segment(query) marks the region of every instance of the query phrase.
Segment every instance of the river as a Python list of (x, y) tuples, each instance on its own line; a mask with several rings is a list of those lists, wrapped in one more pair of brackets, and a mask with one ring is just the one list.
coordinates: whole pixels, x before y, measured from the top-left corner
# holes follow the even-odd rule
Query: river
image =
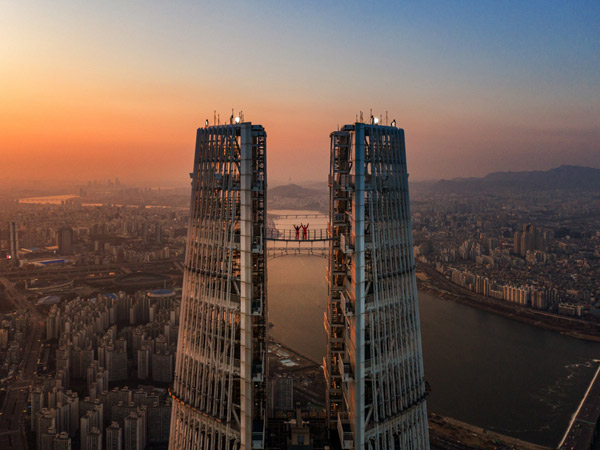
[[(582, 341), (439, 298), (429, 293), (420, 292), (419, 296), (425, 375), (432, 388), (428, 401), (429, 411), (542, 445), (554, 446), (558, 444), (598, 365), (592, 361), (600, 357), (600, 344)], [(273, 325), (269, 333), (276, 339), (320, 363), (325, 352), (326, 341), (323, 326), (323, 314), (326, 310), (327, 292), (325, 277), (326, 258), (313, 256), (289, 256), (268, 260), (269, 320)]]

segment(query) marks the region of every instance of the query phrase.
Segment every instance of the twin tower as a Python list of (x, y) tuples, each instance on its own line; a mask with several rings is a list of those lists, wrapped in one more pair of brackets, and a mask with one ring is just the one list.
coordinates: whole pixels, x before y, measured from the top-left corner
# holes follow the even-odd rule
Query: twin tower
[[(356, 123), (331, 133), (329, 189), (329, 242), (327, 332), (327, 354), (323, 364), (327, 387), (326, 409), (332, 448), (370, 450), (429, 449), (425, 386), (410, 218), (404, 131), (393, 126)], [(188, 232), (175, 379), (170, 393), (173, 399), (169, 449), (244, 450), (268, 448), (267, 385), (267, 262), (265, 225), (267, 210), (266, 132), (261, 125), (233, 122), (227, 125), (209, 126), (197, 130), (191, 201), (191, 214)]]

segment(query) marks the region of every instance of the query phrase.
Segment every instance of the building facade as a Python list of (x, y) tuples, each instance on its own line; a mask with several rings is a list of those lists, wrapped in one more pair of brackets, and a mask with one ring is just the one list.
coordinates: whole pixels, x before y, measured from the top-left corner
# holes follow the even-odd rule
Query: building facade
[(266, 398), (266, 252), (265, 231), (266, 207), (266, 133), (262, 126), (233, 122), (228, 125), (200, 128), (197, 132), (192, 188), (190, 221), (188, 231), (176, 366), (171, 395), (173, 399), (170, 433), (170, 449), (264, 449)]
[(68, 255), (72, 254), (73, 250), (73, 228), (65, 226), (58, 229), (57, 234), (57, 239), (58, 253), (61, 255)]
[(19, 237), (18, 233), (19, 233), (18, 227), (16, 222), (9, 222), (9, 251), (11, 258), (12, 264), (16, 266), (19, 265)]
[(122, 429), (117, 422), (112, 422), (110, 426), (106, 428), (106, 450), (122, 450)]
[(53, 450), (71, 450), (71, 439), (68, 434), (69, 433), (63, 432), (61, 432), (55, 436), (54, 441)]
[(410, 218), (404, 131), (393, 126), (356, 123), (331, 133), (330, 174), (330, 248), (328, 273), (329, 301), (325, 321), (328, 343), (324, 366), (326, 376), (328, 418), (331, 430), (337, 430), (343, 449), (429, 449), (426, 403), (426, 392), (423, 366), (415, 269)]

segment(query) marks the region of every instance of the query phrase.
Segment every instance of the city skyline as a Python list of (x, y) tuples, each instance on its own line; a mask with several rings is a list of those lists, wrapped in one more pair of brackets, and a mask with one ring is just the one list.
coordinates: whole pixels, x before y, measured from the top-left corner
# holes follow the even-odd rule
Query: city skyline
[[(259, 3), (255, 5), (233, 4), (232, 8), (183, 2), (173, 5), (88, 5), (67, 1), (57, 5), (41, 2), (5, 3), (0, 23), (7, 37), (0, 45), (4, 94), (0, 109), (0, 136), (3, 146), (0, 174), (5, 180), (44, 179), (98, 179), (116, 176), (134, 181), (185, 180), (191, 159), (190, 132), (218, 111), (222, 123), (228, 121), (232, 109), (243, 110), (247, 120), (260, 119), (270, 131), (270, 164), (273, 182), (291, 179), (295, 182), (320, 179), (327, 174), (327, 133), (343, 123), (352, 123), (359, 112), (386, 115), (404, 125), (411, 150), (407, 156), (412, 180), (478, 176), (500, 170), (542, 170), (568, 163), (600, 168), (600, 154), (595, 143), (600, 138), (598, 79), (600, 33), (595, 25), (600, 14), (598, 5), (591, 2), (561, 3), (553, 2), (453, 5), (434, 3), (422, 6), (290, 4)], [(339, 57), (341, 49), (349, 49), (348, 57)]]
[[(34, 438), (40, 450), (54, 450), (62, 444), (103, 449), (102, 443), (123, 441), (125, 448), (140, 449), (149, 441), (165, 449), (170, 432), (185, 435), (191, 421), (224, 425), (222, 408), (206, 408), (208, 398), (224, 391), (184, 361), (201, 349), (197, 362), (218, 373), (226, 364), (212, 352), (219, 351), (224, 324), (236, 321), (203, 321), (203, 333), (193, 333), (198, 318), (216, 316), (194, 312), (213, 310), (245, 289), (226, 286), (222, 256), (249, 247), (241, 209), (241, 227), (229, 226), (231, 206), (261, 193), (269, 211), (254, 217), (252, 237), (263, 236), (265, 262), (269, 257), (269, 299), (267, 364), (252, 364), (252, 385), (267, 379), (270, 448), (287, 448), (301, 437), (319, 450), (328, 445), (326, 414), (333, 398), (340, 406), (338, 424), (329, 436), (340, 433), (346, 447), (384, 434), (396, 441), (395, 425), (425, 413), (423, 390), (427, 393), (428, 431), (432, 449), (456, 448), (459, 439), (463, 450), (504, 446), (512, 448), (589, 448), (600, 413), (600, 369), (597, 363), (600, 327), (598, 170), (574, 168), (510, 178), (510, 185), (469, 180), (442, 183), (440, 190), (411, 189), (411, 220), (407, 208), (406, 170), (398, 176), (394, 163), (378, 157), (379, 141), (356, 138), (352, 147), (358, 151), (364, 141), (364, 178), (359, 150), (345, 166), (334, 159), (331, 195), (287, 185), (265, 192), (260, 170), (248, 170), (224, 153), (196, 161), (205, 176), (194, 175), (191, 206), (189, 189), (136, 189), (114, 181), (83, 186), (82, 196), (64, 195), (17, 201), (16, 191), (8, 196), (0, 213), (0, 380), (6, 393), (0, 408), (1, 441), (6, 448), (25, 448)], [(321, 246), (329, 228), (340, 231), (330, 272), (343, 292), (328, 302), (324, 273), (329, 249)], [(331, 134), (342, 137), (358, 126), (382, 137), (395, 127), (355, 123)], [(325, 347), (323, 328), (331, 330), (329, 352), (345, 354), (320, 367)], [(254, 175), (251, 194), (235, 174), (235, 168)], [(423, 418), (403, 447), (425, 439)], [(243, 124), (199, 128), (199, 135), (247, 126)], [(342, 403), (336, 397), (340, 384), (334, 377), (326, 385), (324, 375), (341, 373)], [(169, 421), (172, 402), (182, 413), (179, 425)], [(261, 256), (259, 239), (251, 245), (251, 258)], [(402, 330), (398, 339), (385, 339), (385, 331)], [(420, 327), (422, 340), (422, 369), (416, 334)], [(361, 417), (351, 412), (364, 410), (365, 433), (361, 435)], [(399, 288), (404, 301), (401, 307), (393, 301)], [(404, 164), (402, 151), (393, 151), (394, 158)], [(252, 319), (262, 304), (252, 301)], [(394, 309), (404, 318), (394, 327)], [(352, 394), (364, 389), (364, 404)], [(367, 405), (390, 405), (378, 412)], [(259, 260), (250, 271), (262, 273)], [(340, 311), (347, 325), (340, 326)]]
[(600, 1), (409, 2), (227, 1), (82, 2), (75, 0), (0, 0), (0, 448), (23, 450), (131, 450), (180, 448), (184, 450), (362, 450), (589, 449), (600, 445), (600, 172)]

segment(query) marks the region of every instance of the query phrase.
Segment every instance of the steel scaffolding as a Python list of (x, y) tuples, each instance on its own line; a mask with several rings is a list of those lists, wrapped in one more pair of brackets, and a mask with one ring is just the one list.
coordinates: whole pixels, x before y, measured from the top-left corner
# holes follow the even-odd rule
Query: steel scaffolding
[(343, 449), (429, 449), (424, 379), (414, 258), (412, 251), (412, 242), (404, 136), (404, 131), (395, 127), (355, 123), (331, 134), (330, 163), (330, 242), (328, 271), (329, 301), (324, 323), (328, 339), (327, 355), (323, 364), (327, 385), (327, 404), (330, 429), (337, 431)]
[(191, 210), (187, 241), (177, 358), (174, 383), (170, 393), (174, 400), (173, 404), (169, 448), (174, 449), (242, 449), (264, 449), (266, 417), (266, 344), (267, 318), (265, 221), (266, 217), (266, 134), (262, 126), (241, 123), (198, 129), (192, 180)]

